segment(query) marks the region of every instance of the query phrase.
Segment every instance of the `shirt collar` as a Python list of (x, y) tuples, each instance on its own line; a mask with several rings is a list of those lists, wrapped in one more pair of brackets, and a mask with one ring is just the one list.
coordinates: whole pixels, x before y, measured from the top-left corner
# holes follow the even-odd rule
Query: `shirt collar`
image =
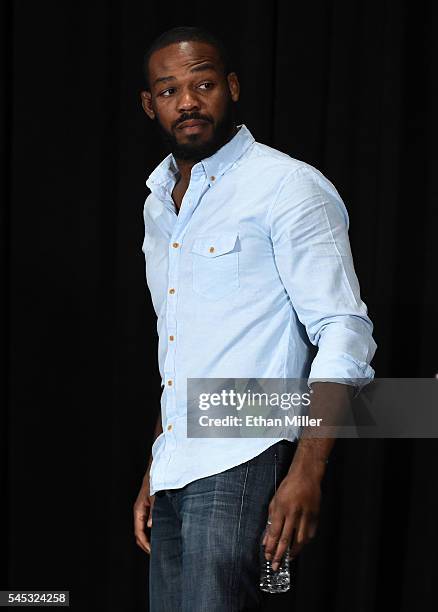
[[(241, 124), (233, 138), (220, 148), (211, 156), (200, 161), (199, 164), (201, 164), (210, 182), (210, 184), (227, 171), (247, 150), (255, 140), (249, 129), (243, 124)], [(146, 182), (147, 187), (152, 190), (154, 186), (159, 186), (172, 180), (178, 172), (178, 168), (173, 154), (169, 154), (155, 169), (149, 176)], [(194, 167), (199, 165), (196, 163)]]

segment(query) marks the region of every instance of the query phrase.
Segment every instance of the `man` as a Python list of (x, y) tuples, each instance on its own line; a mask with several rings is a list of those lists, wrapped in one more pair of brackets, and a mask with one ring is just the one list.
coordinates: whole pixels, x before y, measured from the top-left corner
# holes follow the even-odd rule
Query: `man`
[[(319, 412), (344, 409), (354, 389), (372, 380), (374, 372), (370, 365), (376, 348), (365, 304), (361, 299), (348, 239), (348, 215), (336, 188), (315, 168), (256, 141), (245, 125), (236, 126), (234, 109), (239, 97), (239, 81), (219, 40), (199, 28), (174, 28), (157, 39), (146, 56), (147, 89), (140, 94), (144, 111), (157, 125), (171, 152), (148, 177), (147, 184), (151, 191), (144, 206), (145, 238), (143, 243), (147, 280), (158, 321), (160, 374), (162, 378), (162, 400), (149, 464), (133, 511), (137, 545), (150, 554), (150, 603), (152, 611), (251, 610), (260, 606), (258, 553), (261, 533), (269, 520), (264, 550), (275, 571), (289, 544), (294, 557), (315, 534), (320, 503), (320, 485), (334, 438), (199, 438), (187, 437), (187, 378), (306, 378), (312, 390), (312, 406)], [(276, 491), (273, 480), (274, 467), (278, 477)], [(317, 356), (311, 360), (313, 346), (318, 347)]]

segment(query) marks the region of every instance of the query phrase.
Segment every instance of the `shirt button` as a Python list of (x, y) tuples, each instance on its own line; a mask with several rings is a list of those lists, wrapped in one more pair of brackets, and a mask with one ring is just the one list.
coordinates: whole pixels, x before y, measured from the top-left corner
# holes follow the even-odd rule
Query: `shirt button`
[(170, 335), (169, 338), (170, 341), (173, 341), (174, 340), (174, 336), (172, 335)]
[(209, 249), (209, 252), (212, 253), (215, 251), (214, 245), (213, 247), (212, 245)]
[(216, 179), (216, 177), (215, 176), (211, 176), (210, 179), (211, 181), (215, 181)]
[(172, 386), (173, 382), (171, 379), (167, 381), (168, 386)]
[(169, 294), (173, 294), (172, 295), (175, 293), (175, 289), (174, 288), (170, 288), (169, 290)]
[(170, 431), (172, 430), (172, 424), (170, 424), (167, 426), (167, 430)]
[(179, 247), (179, 243), (177, 242), (175, 242), (171, 245), (175, 248), (178, 248)]

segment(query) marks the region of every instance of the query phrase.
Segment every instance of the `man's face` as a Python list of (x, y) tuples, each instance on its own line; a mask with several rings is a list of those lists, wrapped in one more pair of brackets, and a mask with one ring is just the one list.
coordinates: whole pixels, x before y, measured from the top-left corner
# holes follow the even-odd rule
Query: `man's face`
[(217, 49), (209, 44), (195, 41), (189, 41), (172, 44), (153, 53), (149, 62), (149, 75), (150, 91), (142, 92), (142, 104), (145, 111), (151, 119), (156, 119), (163, 137), (176, 159), (186, 159), (196, 162), (211, 155), (230, 138), (234, 124), (234, 103), (239, 99), (239, 82), (234, 72), (226, 76)]

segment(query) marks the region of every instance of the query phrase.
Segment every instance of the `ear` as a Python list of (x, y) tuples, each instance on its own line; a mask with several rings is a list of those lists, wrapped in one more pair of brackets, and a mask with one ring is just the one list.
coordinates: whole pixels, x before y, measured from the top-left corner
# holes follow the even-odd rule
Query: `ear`
[(227, 78), (228, 84), (233, 102), (237, 102), (239, 100), (240, 90), (240, 85), (238, 79), (238, 78), (235, 72), (232, 72), (227, 75)]
[(155, 119), (155, 113), (152, 106), (152, 97), (150, 92), (146, 90), (141, 92), (141, 101), (143, 109), (150, 119)]

